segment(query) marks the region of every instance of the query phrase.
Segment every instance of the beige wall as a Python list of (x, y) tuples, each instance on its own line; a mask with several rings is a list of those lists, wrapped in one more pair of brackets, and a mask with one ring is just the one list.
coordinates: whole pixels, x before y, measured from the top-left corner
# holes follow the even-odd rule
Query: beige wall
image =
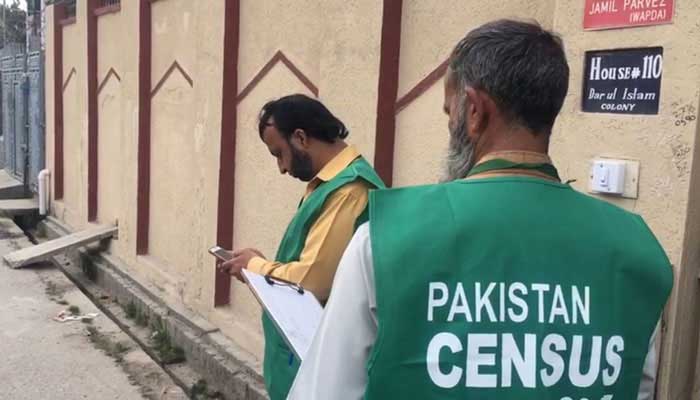
[[(453, 47), (469, 30), (494, 19), (508, 17), (528, 18), (538, 20), (543, 26), (551, 27), (555, 0), (533, 2), (525, 0), (491, 2), (487, 8), (482, 0), (454, 0), (434, 2), (410, 0), (403, 3), (398, 97), (401, 98), (444, 61), (448, 58)], [(397, 115), (394, 176), (394, 186), (434, 183), (442, 176), (443, 165), (442, 160), (448, 141), (447, 118), (442, 114), (443, 98), (443, 83), (442, 79), (429, 88), (427, 92), (410, 104)]]
[[(585, 191), (588, 174), (588, 161), (595, 156), (603, 155), (641, 160), (638, 199), (612, 201), (629, 210), (641, 214), (659, 239), (674, 265), (675, 281), (674, 297), (667, 310), (665, 340), (660, 388), (664, 398), (679, 399), (690, 399), (692, 386), (692, 370), (696, 360), (697, 322), (697, 289), (696, 285), (699, 259), (695, 249), (698, 237), (697, 227), (700, 221), (687, 219), (689, 211), (697, 207), (697, 202), (689, 210), (688, 195), (692, 180), (691, 175), (697, 128), (695, 123), (677, 126), (674, 114), (686, 105), (698, 109), (700, 66), (699, 42), (700, 30), (696, 23), (700, 12), (700, 3), (677, 1), (674, 24), (634, 29), (591, 32), (584, 32), (579, 28), (584, 4), (570, 4), (557, 8), (554, 27), (565, 37), (571, 72), (571, 82), (568, 98), (554, 134), (552, 148), (555, 160), (561, 167), (565, 179), (578, 179), (574, 186)], [(664, 68), (662, 80), (659, 116), (622, 116), (580, 113), (584, 51), (589, 50), (637, 47), (664, 46)], [(681, 289), (684, 293), (681, 300), (678, 296)], [(696, 110), (688, 115), (698, 115)], [(686, 234), (686, 224), (690, 228)]]
[[(176, 292), (184, 294), (186, 278), (197, 276), (187, 269), (196, 265), (196, 238), (198, 234), (202, 199), (197, 194), (200, 183), (197, 150), (195, 146), (195, 92), (181, 72), (174, 70), (159, 91), (153, 95), (151, 103), (151, 172), (149, 251), (151, 255), (163, 269), (172, 274)], [(195, 64), (196, 25), (192, 2), (176, 0), (165, 2), (157, 2), (152, 4), (153, 31), (152, 44), (153, 51), (151, 80), (154, 88), (176, 60), (187, 74), (193, 75)], [(188, 228), (184, 229), (174, 229), (174, 224)], [(201, 82), (195, 75), (196, 83)]]
[[(564, 0), (514, 0), (493, 2), (454, 0), (438, 1), (404, 0), (398, 95), (403, 96), (447, 58), (453, 46), (468, 30), (490, 20), (503, 17), (533, 18), (563, 34), (571, 69), (570, 91), (552, 138), (552, 154), (564, 178), (577, 180), (573, 186), (585, 192), (590, 159), (599, 156), (631, 158), (641, 162), (638, 200), (610, 200), (645, 217), (675, 264), (676, 290), (666, 313), (660, 389), (663, 399), (688, 399), (696, 386), (693, 376), (698, 342), (696, 280), (700, 258), (700, 196), (696, 139), (697, 124), (676, 127), (674, 113), (688, 104), (698, 110), (700, 65), (700, 30), (695, 22), (700, 16), (700, 4), (679, 0), (673, 25), (593, 32), (582, 31), (583, 2)], [(120, 234), (110, 251), (126, 262), (125, 268), (138, 279), (156, 286), (167, 301), (183, 305), (208, 318), (251, 353), (260, 355), (262, 348), (258, 306), (246, 288), (233, 282), (231, 305), (213, 309), (213, 261), (205, 249), (216, 242), (219, 163), (220, 147), (224, 1), (218, 0), (170, 0), (153, 2), (153, 39), (152, 86), (156, 86), (175, 60), (192, 79), (192, 87), (178, 70), (173, 72), (152, 99), (150, 254), (135, 256), (138, 125), (138, 2), (124, 1), (120, 12), (98, 18), (99, 45), (98, 82), (114, 67), (122, 81), (111, 80), (99, 96), (99, 222), (119, 221)], [(373, 161), (382, 12), (382, 2), (366, 0), (240, 2), (239, 93), (279, 50), (319, 89), (319, 98), (350, 127), (350, 141)], [(234, 247), (253, 246), (273, 258), (278, 243), (305, 185), (281, 174), (258, 136), (256, 125), (257, 112), (266, 101), (293, 92), (312, 93), (285, 65), (277, 63), (238, 106), (235, 179), (225, 185), (235, 185)], [(589, 50), (663, 45), (665, 60), (659, 116), (621, 116), (581, 113), (580, 106), (584, 51)], [(64, 28), (64, 75), (75, 66), (77, 72), (64, 94), (66, 199), (54, 204), (53, 213), (75, 228), (85, 225), (86, 205), (87, 153), (85, 2), (80, 0), (77, 24)], [(442, 113), (443, 87), (440, 79), (397, 115), (394, 180), (396, 186), (437, 182), (447, 141), (447, 119)], [(53, 106), (47, 102), (47, 167), (53, 168)], [(53, 68), (46, 69), (46, 99), (53, 99)], [(47, 28), (47, 65), (53, 65), (52, 25)]]
[(85, 225), (87, 216), (87, 82), (86, 78), (87, 66), (85, 33), (87, 28), (85, 21), (86, 7), (79, 5), (77, 12), (78, 18), (76, 23), (64, 27), (63, 34), (63, 76), (62, 81), (65, 83), (74, 68), (76, 73), (71, 77), (63, 91), (64, 101), (64, 195), (62, 200), (56, 203), (55, 211), (71, 226), (77, 229)]
[(132, 253), (134, 248), (136, 208), (131, 206), (136, 200), (137, 135), (138, 111), (137, 107), (138, 79), (138, 47), (130, 44), (138, 41), (138, 9), (134, 3), (125, 3), (119, 13), (103, 15), (97, 19), (98, 44), (97, 73), (98, 85), (104, 81), (111, 69), (115, 71), (120, 80), (111, 75), (98, 97), (98, 223), (118, 223), (120, 229), (118, 240), (112, 242), (112, 250), (128, 258)]
[[(234, 220), (234, 248), (249, 247), (257, 247), (268, 257), (273, 258), (278, 244), (284, 232), (286, 222), (290, 220), (303, 193), (304, 185), (300, 182), (280, 174), (275, 161), (259, 138), (257, 130), (257, 113), (263, 103), (284, 93), (297, 92), (309, 94), (303, 85), (296, 80), (285, 67), (278, 65), (271, 72), (251, 94), (239, 106), (239, 117), (237, 133), (235, 201)], [(235, 281), (232, 290), (232, 304), (236, 306), (232, 311), (236, 322), (250, 337), (257, 352), (261, 350), (259, 319), (260, 312), (256, 301), (245, 286)]]
[(359, 148), (361, 153), (371, 162), (374, 158), (374, 147), (376, 123), (377, 93), (382, 16), (382, 2), (374, 0), (355, 0), (350, 2), (343, 0), (329, 0), (321, 2), (320, 7), (323, 12), (323, 25), (318, 39), (321, 43), (320, 74), (317, 84), (320, 90), (320, 98), (346, 125), (350, 132), (348, 140)]
[(98, 147), (98, 222), (103, 223), (112, 223), (121, 219), (122, 209), (121, 205), (126, 199), (121, 198), (121, 194), (126, 190), (122, 177), (126, 177), (122, 168), (116, 167), (124, 165), (128, 161), (123, 157), (127, 146), (122, 146), (122, 133), (124, 129), (124, 118), (123, 109), (122, 82), (109, 72), (114, 71), (120, 78), (123, 73), (123, 56), (131, 49), (122, 41), (114, 41), (114, 38), (123, 36), (121, 26), (125, 23), (123, 14), (108, 14), (100, 18), (97, 25), (98, 47), (102, 49), (108, 46), (113, 46), (115, 51), (106, 51), (98, 52), (97, 80), (99, 85), (104, 84), (103, 88), (98, 94), (98, 130), (99, 134)]
[[(320, 99), (345, 122), (351, 132), (349, 141), (354, 144), (371, 160), (373, 155), (380, 39), (381, 31), (381, 2), (359, 1), (352, 5), (348, 13), (348, 2), (335, 0), (321, 3), (314, 1), (273, 3), (269, 2), (242, 2), (239, 72), (239, 88), (245, 87), (277, 51), (282, 51), (292, 63), (318, 87)], [(239, 105), (238, 112), (235, 189), (234, 247), (251, 246), (258, 248), (269, 257), (274, 257), (277, 246), (304, 190), (303, 184), (280, 174), (273, 159), (259, 138), (257, 130), (257, 115), (264, 102), (289, 93), (302, 93), (313, 95), (283, 64), (277, 64)], [(254, 353), (260, 354), (263, 346), (259, 321), (260, 309), (248, 289), (234, 281), (232, 289), (232, 306), (215, 311), (210, 317)], [(258, 21), (274, 19), (275, 24), (260, 24)]]
[[(207, 7), (190, 7), (190, 1), (161, 1), (153, 5), (153, 31), (152, 90), (176, 60), (193, 80), (192, 88), (177, 70), (172, 73), (152, 99), (150, 253), (145, 256), (135, 256), (138, 136), (138, 2), (123, 2), (118, 13), (98, 17), (98, 84), (112, 67), (119, 75), (122, 81), (111, 78), (98, 97), (99, 146), (98, 223), (119, 222), (119, 237), (111, 246), (110, 252), (125, 262), (124, 267), (139, 280), (153, 284), (165, 299), (206, 315), (211, 311), (213, 300), (213, 260), (206, 250), (215, 242), (218, 183), (223, 33), (223, 2), (210, 0)], [(66, 200), (54, 202), (54, 213), (75, 228), (86, 226), (87, 142), (86, 83), (73, 77), (71, 81), (86, 85), (72, 96), (64, 95), (64, 115)], [(85, 38), (74, 35), (71, 30), (85, 30), (85, 3), (79, 1), (77, 23), (64, 28), (64, 75), (69, 73), (73, 57), (86, 63)], [(53, 108), (50, 101), (47, 105), (47, 166), (53, 170)], [(68, 130), (77, 124), (82, 124), (80, 148), (69, 142)], [(46, 99), (53, 99), (53, 69), (47, 68)], [(52, 60), (53, 30), (49, 25), (47, 60)], [(72, 182), (84, 182), (80, 193), (68, 195)], [(68, 168), (70, 162), (81, 168), (80, 173)], [(49, 7), (47, 21), (51, 22), (53, 8)], [(82, 108), (68, 103), (84, 101)], [(72, 206), (73, 198), (80, 206)], [(83, 212), (78, 216), (73, 209)], [(182, 186), (183, 181), (193, 182)]]
[[(209, 0), (205, 6), (185, 0), (156, 2), (152, 6), (152, 86), (156, 87), (173, 63), (177, 62), (185, 73), (175, 69), (152, 99), (151, 124), (151, 173), (149, 255), (138, 260), (143, 269), (154, 273), (150, 278), (161, 282), (164, 289), (178, 300), (206, 314), (212, 303), (213, 260), (206, 250), (215, 242), (218, 187), (221, 93), (223, 34), (223, 2)], [(191, 86), (184, 74), (192, 80)]]

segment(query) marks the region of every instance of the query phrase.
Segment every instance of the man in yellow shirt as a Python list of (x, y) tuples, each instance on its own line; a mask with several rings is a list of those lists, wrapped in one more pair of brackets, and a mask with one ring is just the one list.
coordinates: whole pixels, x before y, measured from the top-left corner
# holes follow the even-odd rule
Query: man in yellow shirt
[[(380, 178), (354, 147), (346, 144), (344, 140), (349, 133), (344, 124), (319, 101), (303, 95), (291, 95), (267, 103), (262, 109), (259, 120), (259, 134), (272, 156), (276, 158), (279, 170), (308, 183), (307, 189), (296, 213), (288, 227), (274, 259), (269, 261), (257, 249), (247, 248), (236, 251), (232, 260), (220, 266), (240, 279), (240, 272), (243, 268), (300, 284), (315, 295), (323, 304), (328, 299), (338, 263), (357, 226), (367, 221), (368, 213), (367, 206), (369, 189), (385, 187)], [(263, 314), (263, 326), (266, 341), (264, 365), (264, 374), (267, 390), (272, 400), (285, 399), (295, 376), (299, 365), (267, 316)]]

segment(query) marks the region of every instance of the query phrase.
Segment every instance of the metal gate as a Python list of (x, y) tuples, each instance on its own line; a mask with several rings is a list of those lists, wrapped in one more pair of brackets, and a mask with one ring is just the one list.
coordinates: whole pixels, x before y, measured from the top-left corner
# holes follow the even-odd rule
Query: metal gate
[(20, 180), (33, 192), (37, 191), (37, 176), (39, 171), (44, 168), (45, 129), (44, 114), (43, 55), (41, 51), (1, 58), (0, 63), (0, 71), (2, 83), (1, 109), (2, 127), (2, 133), (4, 144), (4, 167), (6, 171)]

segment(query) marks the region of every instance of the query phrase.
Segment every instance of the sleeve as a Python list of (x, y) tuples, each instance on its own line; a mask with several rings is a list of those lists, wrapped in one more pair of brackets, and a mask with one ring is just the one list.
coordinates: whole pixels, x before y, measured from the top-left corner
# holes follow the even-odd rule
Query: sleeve
[(264, 275), (270, 272), (283, 265), (282, 263), (267, 260), (261, 257), (252, 257), (248, 263), (247, 267), (246, 267), (249, 271)]
[(342, 258), (335, 278), (333, 292), (327, 305), (323, 317), (308, 354), (302, 363), (290, 393), (288, 399), (321, 400), (333, 399), (340, 400), (358, 400), (363, 398), (367, 382), (366, 365), (377, 334), (376, 308), (374, 289), (373, 266), (368, 225), (364, 224), (357, 231)]
[(660, 321), (656, 327), (650, 339), (648, 352), (644, 363), (640, 385), (637, 400), (654, 400), (657, 369), (657, 356), (658, 346), (657, 348), (660, 325)]
[(269, 261), (259, 257), (252, 258), (247, 265), (248, 270), (264, 275), (269, 273), (273, 276), (301, 284), (310, 291), (320, 300), (324, 300), (328, 298), (332, 281), (340, 258), (345, 248), (353, 235), (357, 218), (361, 215), (367, 204), (367, 190), (362, 183), (358, 182), (344, 186), (329, 197), (320, 214), (308, 233), (299, 261), (284, 263)]

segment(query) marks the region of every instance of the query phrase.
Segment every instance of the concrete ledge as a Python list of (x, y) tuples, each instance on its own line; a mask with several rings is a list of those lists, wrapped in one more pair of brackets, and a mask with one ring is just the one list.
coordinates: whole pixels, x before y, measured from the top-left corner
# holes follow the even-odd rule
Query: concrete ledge
[[(4, 261), (12, 268), (18, 268), (47, 259), (55, 255), (63, 254), (73, 249), (77, 249), (96, 242), (116, 236), (118, 231), (117, 226), (94, 226), (94, 227), (80, 231), (74, 234), (63, 236), (59, 238), (42, 243), (38, 245), (15, 251), (3, 257)], [(8, 200), (0, 200), (1, 203)], [(0, 211), (3, 207), (0, 203)]]
[[(116, 322), (156, 360), (162, 362), (150, 347), (148, 331), (126, 318), (121, 307), (102, 299), (109, 297), (123, 304), (132, 303), (152, 317), (159, 317), (167, 328), (173, 343), (184, 350), (187, 363), (162, 366), (176, 382), (189, 392), (194, 382), (201, 378), (205, 379), (209, 387), (218, 391), (227, 399), (264, 400), (267, 396), (257, 362), (249, 353), (239, 347), (205, 319), (185, 309), (166, 304), (156, 295), (156, 291), (148, 290), (148, 284), (139, 283), (119, 268), (120, 261), (94, 250), (84, 248), (64, 256), (54, 257), (52, 261), (112, 319)], [(66, 227), (54, 218), (47, 218), (37, 226), (38, 233), (51, 239), (71, 233)]]
[(21, 182), (12, 176), (6, 171), (4, 169), (0, 171), (0, 199), (22, 199), (32, 195), (27, 191), (22, 182)]
[[(138, 281), (128, 274), (128, 270), (121, 260), (101, 252), (89, 252), (91, 258), (100, 263), (101, 266), (109, 269), (121, 277), (130, 284), (135, 286), (154, 302), (158, 303), (167, 308), (174, 315), (201, 335), (212, 332), (219, 330), (208, 321), (200, 316), (180, 306), (171, 304), (166, 304), (161, 297), (158, 296), (159, 289), (151, 284)], [(48, 217), (38, 225), (37, 229), (42, 236), (52, 239), (62, 236), (69, 235), (71, 232), (65, 225), (53, 217)], [(82, 252), (87, 254), (86, 249)]]
[(39, 206), (38, 201), (34, 198), (26, 198), (24, 199), (0, 199), (0, 212), (9, 216), (16, 216), (20, 215), (24, 216), (28, 215), (33, 216), (39, 216)]

